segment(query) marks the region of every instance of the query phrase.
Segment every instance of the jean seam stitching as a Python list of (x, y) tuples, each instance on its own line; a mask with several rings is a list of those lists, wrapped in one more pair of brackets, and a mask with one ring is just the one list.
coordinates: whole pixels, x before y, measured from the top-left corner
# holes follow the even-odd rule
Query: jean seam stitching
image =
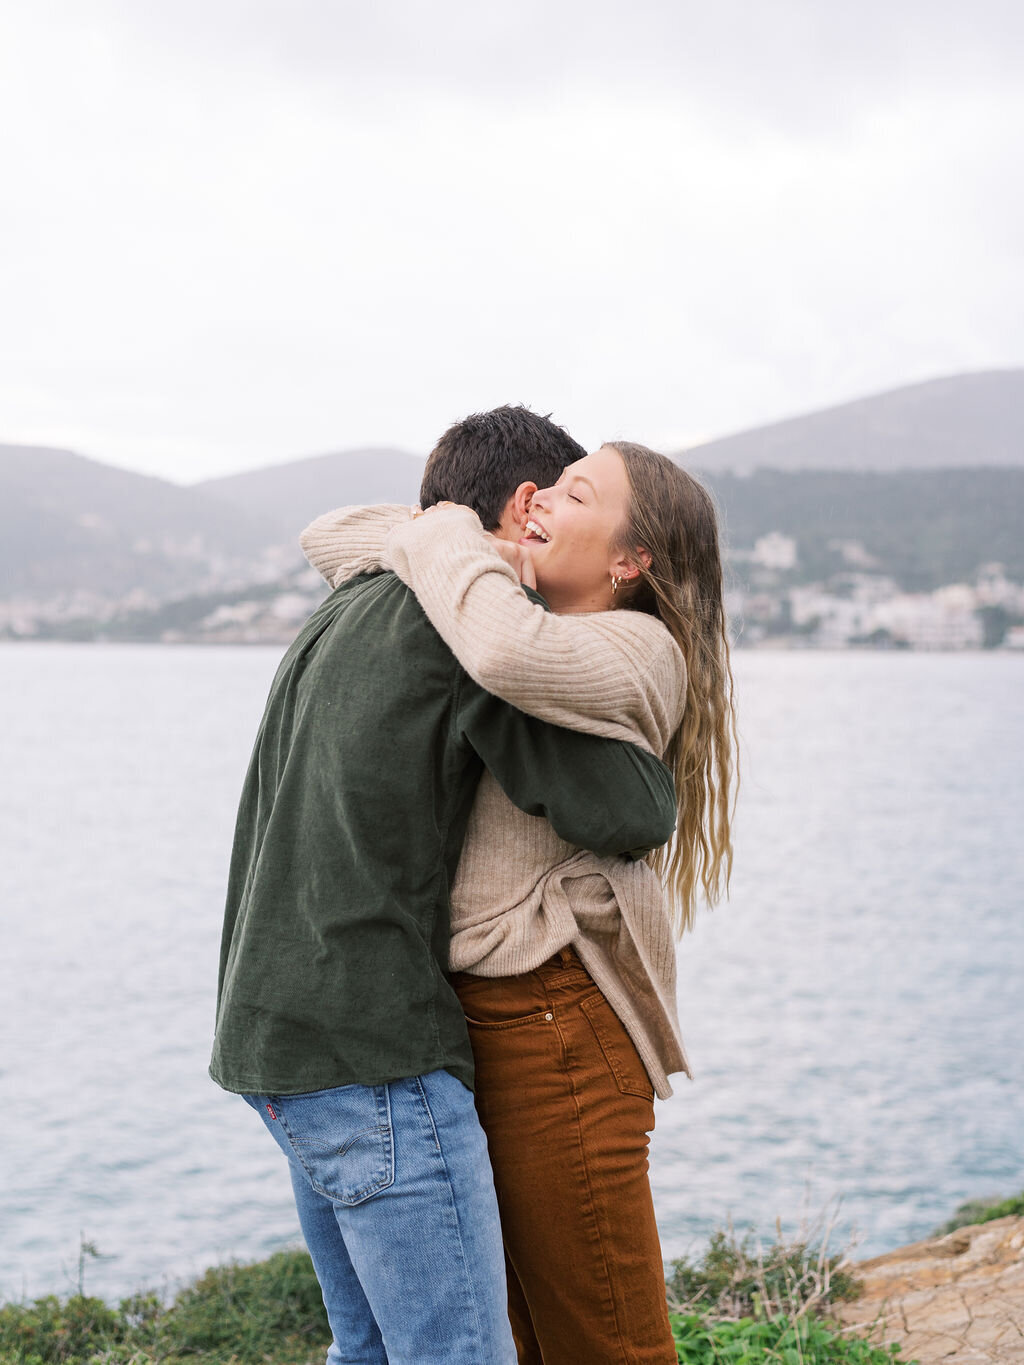
[(387, 1082), (374, 1087), (375, 1099), (377, 1104), (378, 1118), (387, 1146), (386, 1156), (390, 1179), (377, 1191), (378, 1193), (394, 1185), (397, 1176), (395, 1160), (395, 1150), (393, 1124), (391, 1107), (390, 1086)]
[[(415, 1082), (420, 1094), (432, 1132), (436, 1149), (444, 1172), (446, 1186), (449, 1194), (459, 1246), (462, 1268), (468, 1286), (472, 1286), (473, 1282), (469, 1269), (468, 1260), (462, 1233), (462, 1225), (458, 1207), (448, 1167), (437, 1132), (437, 1129), (421, 1075), (417, 1076)], [(477, 1341), (482, 1347), (485, 1339), (475, 1289), (472, 1289), (471, 1294)]]
[(579, 1150), (589, 1202), (597, 1236), (597, 1242), (604, 1271), (604, 1277), (622, 1365), (630, 1365), (625, 1350), (622, 1324), (619, 1320), (605, 1246), (600, 1227), (586, 1155), (577, 1085), (569, 1064), (569, 1048), (556, 1012), (554, 1021), (561, 1041), (576, 1114)]

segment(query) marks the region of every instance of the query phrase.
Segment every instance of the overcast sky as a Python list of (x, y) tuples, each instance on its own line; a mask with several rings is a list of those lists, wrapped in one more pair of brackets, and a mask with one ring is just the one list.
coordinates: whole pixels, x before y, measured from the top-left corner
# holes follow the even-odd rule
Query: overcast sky
[(424, 453), (451, 419), (509, 400), (552, 412), (588, 447), (620, 435), (667, 449), (922, 378), (1024, 363), (1024, 6), (1017, 0), (741, 0), (523, 0), (495, 5), (463, 0), (0, 0), (0, 440), (58, 445), (182, 482), (302, 455), (362, 445), (397, 445)]

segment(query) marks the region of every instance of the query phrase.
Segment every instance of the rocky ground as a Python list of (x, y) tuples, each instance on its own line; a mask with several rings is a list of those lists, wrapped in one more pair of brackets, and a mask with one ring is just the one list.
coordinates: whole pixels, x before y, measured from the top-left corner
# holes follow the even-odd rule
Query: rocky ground
[(926, 1365), (985, 1365), (1024, 1362), (1024, 1217), (1008, 1217), (987, 1223), (964, 1227), (940, 1238), (923, 1241), (859, 1264), (855, 1269), (864, 1286), (863, 1297), (844, 1307), (840, 1316), (847, 1326), (864, 1328), (874, 1342), (899, 1344), (905, 1358)]

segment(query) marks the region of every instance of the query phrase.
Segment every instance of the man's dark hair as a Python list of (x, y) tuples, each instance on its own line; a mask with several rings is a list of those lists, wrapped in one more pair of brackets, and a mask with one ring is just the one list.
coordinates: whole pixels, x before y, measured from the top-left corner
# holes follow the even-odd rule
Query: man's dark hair
[(485, 529), (494, 530), (499, 524), (503, 510), (519, 485), (529, 481), (546, 488), (556, 481), (565, 465), (584, 457), (587, 453), (561, 426), (521, 405), (505, 406), (474, 415), (452, 425), (437, 442), (427, 461), (420, 491), (420, 505), (424, 508), (445, 500), (468, 505), (476, 511)]

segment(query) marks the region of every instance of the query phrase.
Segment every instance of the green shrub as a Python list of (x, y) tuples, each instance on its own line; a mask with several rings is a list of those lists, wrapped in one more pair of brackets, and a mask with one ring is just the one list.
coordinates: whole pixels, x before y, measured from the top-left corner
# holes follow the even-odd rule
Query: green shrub
[(99, 1299), (75, 1295), (63, 1303), (54, 1296), (40, 1298), (30, 1305), (6, 1305), (0, 1308), (0, 1361), (24, 1362), (28, 1365), (60, 1365), (83, 1360), (124, 1338), (120, 1315)]
[(670, 1307), (684, 1313), (693, 1310), (719, 1318), (772, 1317), (781, 1314), (800, 1316), (811, 1311), (820, 1315), (837, 1301), (855, 1298), (859, 1291), (858, 1283), (844, 1266), (843, 1256), (827, 1254), (827, 1235), (823, 1235), (817, 1246), (802, 1237), (788, 1242), (777, 1227), (775, 1243), (763, 1249), (750, 1233), (739, 1239), (732, 1227), (713, 1233), (706, 1251), (697, 1263), (685, 1257), (673, 1261), (666, 1281)]
[(1024, 1216), (1024, 1191), (1020, 1194), (1003, 1199), (977, 1199), (965, 1202), (957, 1209), (952, 1218), (935, 1230), (932, 1236), (942, 1236), (965, 1226), (980, 1224), (1011, 1215)]
[(901, 1360), (897, 1347), (884, 1348), (872, 1345), (860, 1338), (846, 1336), (823, 1323), (807, 1317), (794, 1320), (782, 1315), (756, 1320), (745, 1318), (735, 1321), (712, 1321), (698, 1313), (670, 1317), (680, 1365), (894, 1365)]
[(232, 1264), (208, 1270), (198, 1281), (180, 1293), (160, 1322), (161, 1341), (178, 1355), (207, 1352), (232, 1353), (239, 1362), (263, 1362), (287, 1340), (291, 1354), (305, 1342), (311, 1352), (317, 1344), (330, 1342), (330, 1332), (320, 1290), (309, 1256), (304, 1252), (280, 1252), (261, 1262), (248, 1265)]
[(212, 1269), (178, 1295), (171, 1307), (166, 1309), (155, 1295), (143, 1294), (124, 1300), (116, 1311), (97, 1299), (75, 1295), (63, 1303), (51, 1295), (29, 1304), (0, 1307), (0, 1365), (170, 1365), (181, 1360), (186, 1365), (291, 1365), (323, 1358), (330, 1335), (319, 1286), (306, 1252), (281, 1252), (253, 1265), (233, 1264)]

